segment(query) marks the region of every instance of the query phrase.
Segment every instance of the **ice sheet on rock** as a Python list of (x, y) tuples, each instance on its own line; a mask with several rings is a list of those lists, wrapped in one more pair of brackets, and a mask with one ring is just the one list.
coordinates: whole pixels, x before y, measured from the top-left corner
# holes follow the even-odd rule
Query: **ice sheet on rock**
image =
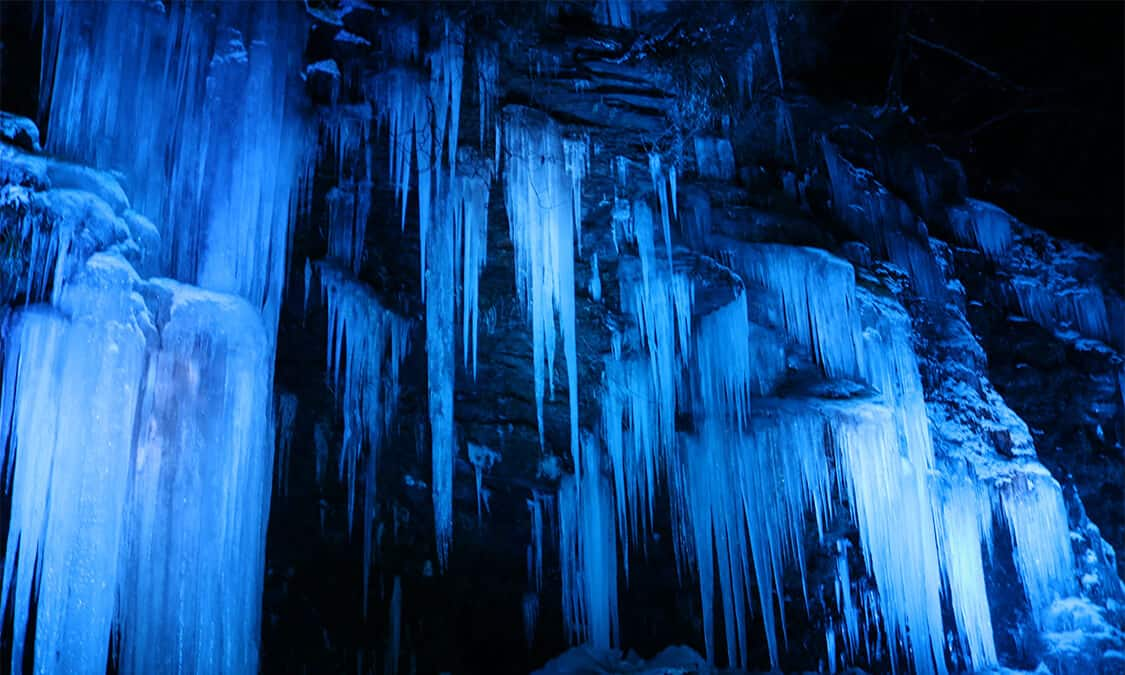
[(712, 178), (722, 180), (730, 180), (734, 178), (735, 166), (733, 151), (729, 139), (699, 136), (694, 139), (695, 156), (698, 176), (705, 178)]
[(947, 216), (950, 227), (960, 243), (975, 246), (992, 258), (998, 258), (1004, 254), (1012, 242), (1012, 217), (997, 206), (976, 199), (968, 199), (965, 203), (947, 207)]
[(951, 476), (941, 493), (941, 543), (942, 563), (952, 609), (960, 651), (970, 670), (979, 671), (998, 665), (985, 575), (985, 550), (992, 551), (992, 511), (987, 488), (967, 475), (951, 472)]
[(680, 225), (681, 233), (694, 248), (705, 250), (712, 230), (712, 207), (709, 192), (697, 186), (688, 186), (683, 189), (685, 207), (684, 216), (680, 218)]
[(1075, 570), (1065, 507), (1060, 486), (1039, 464), (1028, 464), (1010, 476), (997, 481), (994, 494), (995, 508), (1006, 528), (1012, 543), (1014, 561), (1035, 625), (1042, 629), (1045, 614), (1055, 600), (1073, 595), (1076, 591)]
[(0, 111), (0, 138), (26, 150), (37, 152), (41, 151), (39, 130), (34, 121), (8, 112)]
[(540, 443), (543, 439), (543, 398), (553, 387), (556, 336), (562, 336), (567, 372), (572, 456), (578, 465), (578, 387), (574, 273), (574, 232), (576, 219), (572, 179), (567, 173), (561, 130), (558, 124), (543, 113), (519, 106), (507, 106), (504, 110), (504, 146), (507, 153), (504, 166), (505, 200), (514, 251), (517, 293), (522, 307), (532, 326), (534, 387)]
[(944, 274), (936, 259), (925, 227), (912, 212), (906, 203), (891, 193), (874, 178), (869, 171), (858, 168), (841, 155), (835, 146), (826, 139), (822, 139), (821, 145), (827, 166), (833, 213), (836, 219), (849, 228), (854, 234), (873, 246), (876, 253), (897, 265), (908, 273), (919, 295), (932, 300), (943, 300), (946, 295)]
[(719, 246), (729, 251), (734, 268), (749, 282), (762, 285), (779, 295), (785, 329), (794, 340), (808, 348), (825, 373), (831, 377), (858, 376), (862, 365), (862, 341), (855, 290), (855, 271), (850, 264), (820, 249), (770, 244), (746, 244), (725, 239)]

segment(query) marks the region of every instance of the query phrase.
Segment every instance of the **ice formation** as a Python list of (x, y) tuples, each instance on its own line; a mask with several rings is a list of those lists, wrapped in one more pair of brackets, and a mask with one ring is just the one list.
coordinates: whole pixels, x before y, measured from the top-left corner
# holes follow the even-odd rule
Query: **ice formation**
[(960, 242), (978, 247), (987, 255), (993, 258), (1003, 255), (1012, 243), (1012, 218), (1000, 208), (981, 200), (968, 199), (964, 204), (948, 208), (948, 222), (954, 234)]
[(348, 522), (350, 531), (354, 523), (356, 495), (363, 483), (362, 529), (364, 546), (364, 577), (365, 597), (371, 550), (371, 529), (374, 516), (378, 452), (390, 428), (398, 402), (399, 368), (410, 347), (411, 323), (386, 309), (372, 290), (330, 262), (319, 262), (314, 267), (318, 274), (322, 296), (328, 311), (328, 345), (327, 362), (344, 420), (344, 435), (338, 460), (340, 478), (348, 487)]
[(1031, 467), (1039, 469), (1026, 471), (1002, 480), (996, 491), (1001, 521), (1005, 524), (1012, 543), (1014, 562), (1035, 623), (1041, 626), (1046, 612), (1054, 601), (1074, 594), (1076, 590), (1073, 555), (1070, 544), (1070, 536), (1060, 486), (1040, 467)]
[(990, 609), (985, 585), (984, 550), (992, 550), (992, 513), (989, 497), (965, 475), (955, 475), (941, 496), (943, 570), (948, 587), (961, 650), (972, 670), (977, 671), (997, 666), (997, 659)]
[(855, 273), (851, 265), (819, 249), (768, 244), (746, 244), (725, 240), (721, 246), (730, 253), (735, 268), (751, 282), (764, 286), (779, 296), (784, 327), (791, 337), (809, 350), (827, 375), (837, 377), (859, 374), (862, 360), (862, 346), (859, 331), (858, 307), (855, 297)]
[(574, 213), (573, 179), (566, 174), (566, 157), (560, 125), (543, 113), (519, 106), (509, 106), (504, 109), (505, 199), (515, 256), (517, 295), (532, 325), (535, 396), (540, 443), (543, 439), (543, 398), (554, 386), (554, 363), (557, 335), (562, 338), (567, 369), (567, 379), (570, 408), (571, 452), (577, 467), (578, 449), (578, 386), (574, 275), (574, 236), (578, 214)]
[[(43, 166), (56, 189), (36, 194), (31, 206), (56, 215), (53, 232), (27, 220), (33, 263), (25, 296), (31, 305), (18, 312), (6, 343), (3, 402), (7, 479), (13, 502), (4, 566), (4, 601), (14, 607), (12, 666), (17, 671), (30, 648), (37, 672), (103, 672), (110, 659), (121, 672), (228, 672), (257, 670), (264, 544), (274, 461), (272, 373), (274, 340), (286, 269), (290, 224), (307, 161), (304, 123), (289, 89), (298, 71), (305, 30), (294, 7), (218, 5), (206, 8), (63, 4), (45, 8), (43, 88), (51, 122), (48, 150), (103, 169), (120, 170), (131, 187), (130, 200), (110, 174), (50, 159)], [(34, 615), (34, 645), (26, 644)], [(162, 272), (178, 279), (144, 279)], [(50, 273), (52, 296), (43, 297)]]
[(695, 156), (698, 176), (723, 180), (730, 180), (734, 178), (734, 169), (735, 165), (733, 151), (729, 140), (720, 138), (706, 137), (699, 136), (694, 139)]
[(867, 171), (856, 167), (827, 139), (820, 140), (828, 172), (833, 212), (837, 219), (865, 241), (873, 244), (877, 254), (890, 260), (908, 273), (919, 294), (931, 300), (942, 300), (946, 295), (944, 275), (931, 248), (926, 229), (905, 203), (890, 192)]
[[(391, 178), (405, 228), (407, 201), (412, 177), (417, 178), (420, 272), (423, 280), (422, 297), (426, 304), (426, 342), (432, 469), (432, 493), (439, 567), (445, 568), (452, 535), (453, 466), (455, 451), (453, 404), (457, 273), (462, 270), (474, 283), (465, 285), (466, 297), (462, 299), (466, 319), (472, 322), (475, 352), (476, 283), (485, 253), (488, 179), (457, 178), (458, 140), (464, 67), (464, 28), (448, 16), (431, 27), (434, 44), (424, 55), (429, 78), (403, 63), (373, 77), (367, 89), (389, 131)], [(392, 25), (387, 28), (392, 56), (403, 62), (417, 55), (418, 26)], [(464, 343), (471, 332), (467, 325)]]
[(462, 148), (459, 163), (459, 173), (454, 177), (452, 193), (457, 272), (456, 276), (462, 290), (458, 303), (461, 308), (463, 361), (467, 368), (471, 362), (473, 376), (476, 377), (479, 313), (479, 282), (487, 257), (487, 222), (492, 172), (492, 166), (488, 162), (474, 158), (466, 148)]
[(601, 24), (621, 28), (629, 28), (632, 24), (632, 7), (633, 3), (629, 0), (598, 0), (595, 6), (595, 17)]
[(305, 124), (296, 106), (295, 91), (305, 33), (298, 7), (280, 5), (217, 4), (197, 12), (180, 5), (165, 12), (150, 5), (61, 3), (51, 6), (46, 15), (42, 85), (50, 105), (48, 150), (100, 167), (121, 170), (130, 178), (134, 207), (160, 226), (163, 245), (163, 271), (169, 276), (213, 290), (237, 294), (263, 309), (270, 334), (275, 330), (285, 275), (291, 217), (303, 168), (310, 158)]
[(291, 392), (282, 392), (277, 401), (275, 421), (277, 436), (276, 444), (277, 466), (275, 472), (277, 493), (283, 496), (287, 493), (291, 451), (293, 442), (294, 429), (298, 408), (298, 396)]
[[(2, 427), (10, 432), (6, 471), (13, 507), (4, 571), (4, 598), (14, 606), (13, 670), (21, 663), (29, 615), (34, 606), (36, 669), (45, 672), (101, 672), (105, 666), (111, 628), (121, 635), (117, 655), (123, 673), (181, 668), (186, 671), (255, 669), (263, 550), (273, 456), (268, 435), (271, 351), (257, 311), (242, 300), (165, 280), (144, 284), (126, 262), (113, 254), (95, 254), (58, 297), (58, 311), (34, 306), (21, 311), (6, 356)], [(98, 359), (89, 359), (90, 344), (114, 345)], [(223, 499), (215, 499), (212, 488), (219, 485)]]
[(474, 472), (476, 487), (476, 502), (478, 523), (480, 522), (482, 513), (482, 502), (487, 511), (487, 499), (482, 497), (482, 483), (483, 475), (489, 472), (494, 464), (500, 460), (500, 454), (484, 446), (472, 443), (467, 443), (467, 451), (470, 462), (474, 468)]
[(616, 645), (618, 640), (617, 609), (617, 546), (612, 503), (613, 498), (608, 482), (601, 472), (598, 442), (592, 436), (587, 435), (582, 439), (581, 458), (583, 465), (577, 473), (564, 479), (558, 494), (560, 567), (561, 571), (563, 615), (568, 635), (575, 641), (587, 642), (596, 648), (609, 648)]

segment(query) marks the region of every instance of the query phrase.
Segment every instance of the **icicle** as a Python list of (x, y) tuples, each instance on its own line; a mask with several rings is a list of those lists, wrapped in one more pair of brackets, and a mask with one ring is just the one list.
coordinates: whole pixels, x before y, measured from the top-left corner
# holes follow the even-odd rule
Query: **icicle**
[(831, 378), (858, 375), (862, 361), (858, 314), (855, 296), (855, 269), (846, 262), (818, 249), (769, 244), (746, 244), (730, 241), (723, 243), (724, 248), (729, 248), (735, 268), (749, 281), (763, 285), (779, 295), (786, 332), (800, 344), (810, 349), (818, 363)]
[(997, 206), (979, 200), (967, 199), (964, 205), (955, 205), (948, 208), (947, 213), (949, 225), (958, 241), (964, 244), (976, 246), (992, 259), (1002, 257), (1012, 243), (1012, 217)]
[[(928, 490), (926, 468), (902, 461), (898, 432), (891, 412), (885, 405), (852, 405), (831, 413), (831, 428), (840, 484), (844, 486), (858, 529), (866, 566), (878, 589), (878, 609), (890, 643), (905, 645), (915, 670), (920, 673), (945, 673), (945, 664), (940, 592), (942, 582), (938, 548), (938, 527), (935, 523), (935, 503)], [(912, 523), (908, 529), (902, 523)]]
[(957, 631), (961, 652), (973, 671), (983, 671), (998, 664), (989, 603), (986, 589), (982, 545), (990, 545), (992, 534), (992, 516), (988, 495), (981, 492), (970, 477), (954, 475), (942, 496), (942, 543), (943, 567)]
[(379, 450), (389, 430), (397, 408), (399, 385), (399, 369), (409, 349), (410, 323), (385, 309), (370, 289), (330, 263), (320, 262), (315, 265), (320, 279), (322, 296), (328, 308), (328, 347), (327, 362), (344, 420), (344, 436), (339, 455), (340, 477), (346, 482), (348, 494), (348, 528), (352, 530), (361, 459), (364, 463), (365, 501), (363, 524), (365, 590), (370, 563), (372, 511), (374, 507), (374, 482)]
[(755, 78), (755, 61), (753, 49), (747, 49), (737, 64), (738, 71), (736, 76), (740, 99), (746, 102), (751, 102), (753, 99), (753, 89)]
[(486, 148), (486, 130), (494, 127), (496, 115), (495, 109), (500, 93), (499, 47), (495, 44), (486, 44), (478, 47), (475, 56), (478, 77), (477, 85), (480, 127), (479, 136), (480, 148)]
[(591, 262), (591, 274), (589, 287), (589, 291), (594, 301), (597, 302), (601, 300), (602, 290), (598, 259), (598, 255), (594, 251)]
[(536, 594), (542, 590), (543, 572), (543, 509), (547, 504), (546, 497), (535, 491), (531, 499), (527, 500), (531, 524), (531, 542), (529, 546), (528, 573), (529, 583), (533, 583)]
[(858, 655), (861, 638), (859, 622), (860, 618), (851, 589), (851, 577), (849, 569), (848, 554), (850, 543), (846, 540), (838, 540), (836, 546), (837, 550), (836, 557), (835, 585), (836, 607), (843, 624), (843, 631), (845, 652), (850, 659)]
[(4, 488), (11, 496), (0, 615), (12, 607), (11, 672), (23, 672), (23, 653), (32, 613), (37, 615), (34, 633), (35, 672), (104, 673), (114, 616), (121, 544), (127, 532), (124, 524), (138, 396), (144, 376), (146, 333), (152, 330), (143, 306), (135, 308), (130, 286), (138, 280), (125, 263), (104, 265), (103, 273), (76, 283), (72, 290), (89, 298), (74, 305), (75, 314), (69, 321), (62, 313), (40, 307), (17, 310), (5, 341), (5, 362), (0, 427), (6, 452)]
[(505, 196), (511, 238), (514, 246), (517, 294), (532, 326), (537, 421), (541, 445), (543, 441), (543, 400), (545, 392), (552, 388), (557, 316), (558, 330), (562, 335), (567, 368), (572, 458), (578, 458), (578, 405), (577, 348), (575, 328), (574, 251), (575, 214), (571, 180), (566, 173), (562, 138), (558, 125), (547, 116), (524, 107), (508, 106), (504, 112), (504, 141), (507, 152), (505, 167)]
[(587, 435), (583, 438), (580, 461), (584, 464), (580, 473), (563, 479), (559, 493), (559, 541), (563, 612), (567, 633), (571, 641), (588, 643), (596, 649), (608, 649), (616, 645), (618, 640), (617, 609), (617, 547), (613, 516), (612, 493), (599, 468), (599, 449), (596, 440)]
[(788, 105), (783, 98), (779, 97), (776, 100), (776, 122), (775, 145), (779, 159), (784, 154), (782, 148), (787, 146), (790, 151), (790, 158), (794, 167), (800, 167), (792, 118)]
[(231, 296), (207, 292), (168, 280), (155, 280), (143, 290), (155, 316), (161, 318), (159, 347), (150, 356), (138, 410), (135, 471), (127, 513), (127, 532), (118, 609), (122, 637), (119, 668), (127, 673), (256, 669), (266, 520), (273, 453), (269, 436), (271, 344), (255, 308)]
[(694, 396), (693, 408), (699, 419), (710, 417), (729, 421), (734, 428), (743, 428), (749, 420), (750, 406), (750, 393), (756, 374), (756, 364), (751, 363), (750, 335), (746, 294), (741, 290), (735, 300), (702, 318), (694, 339), (695, 362), (692, 372), (695, 379), (692, 384)]
[(780, 53), (780, 43), (778, 33), (778, 24), (777, 9), (773, 0), (765, 2), (764, 6), (768, 30), (776, 69), (778, 85), (783, 93), (785, 89)]
[(876, 253), (896, 264), (909, 274), (920, 296), (933, 300), (942, 300), (946, 295), (945, 278), (932, 249), (926, 230), (906, 204), (888, 191), (866, 171), (857, 168), (844, 158), (826, 138), (821, 138), (821, 144), (828, 173), (832, 209), (837, 220), (849, 228), (854, 234), (873, 246)]
[(669, 192), (669, 184), (662, 168), (660, 153), (652, 152), (649, 156), (649, 169), (654, 192), (659, 204), (666, 253), (671, 267), (672, 261), (671, 220), (672, 217)]
[(1074, 563), (1065, 509), (1059, 484), (1040, 465), (1027, 465), (1022, 471), (996, 484), (997, 508), (1011, 538), (1015, 565), (1036, 626), (1041, 627), (1044, 615), (1053, 601), (1076, 594)]
[(1073, 285), (1060, 288), (1036, 277), (1017, 276), (1012, 279), (1011, 286), (1022, 314), (1041, 326), (1053, 331), (1075, 329), (1082, 335), (1105, 341), (1114, 339), (1106, 307), (1105, 297), (1099, 287)]
[(487, 161), (476, 157), (465, 147), (459, 153), (459, 172), (454, 178), (452, 198), (455, 233), (456, 277), (462, 288), (461, 301), (463, 362), (467, 368), (470, 363), (469, 357), (471, 352), (472, 375), (476, 378), (479, 312), (479, 280), (487, 258), (487, 221), (492, 168)]
[(746, 666), (747, 654), (747, 628), (751, 562), (771, 660), (776, 669), (779, 656), (777, 637), (778, 623), (784, 635), (784, 616), (778, 617), (776, 609), (783, 609), (781, 579), (785, 564), (792, 562), (804, 571), (803, 528), (806, 513), (811, 511), (821, 528), (830, 511), (829, 492), (832, 483), (826, 457), (824, 422), (813, 408), (795, 405), (773, 410), (759, 410), (745, 435), (734, 432), (720, 419), (704, 420), (698, 436), (685, 437), (682, 454), (685, 477), (685, 516), (679, 536), (692, 547), (700, 584), (705, 640), (709, 661), (714, 659), (715, 645), (713, 617), (716, 568), (724, 623), (728, 664)]
[(539, 599), (537, 593), (529, 592), (524, 592), (522, 600), (522, 610), (525, 641), (529, 650), (533, 647), (535, 631), (539, 608)]
[(371, 205), (371, 183), (366, 183), (342, 185), (331, 189), (326, 196), (328, 211), (329, 232), (328, 239), (328, 255), (348, 265), (354, 274), (358, 275), (362, 264), (365, 248), (367, 220)]
[(290, 392), (282, 392), (278, 399), (277, 408), (277, 482), (277, 490), (283, 497), (287, 494), (290, 458), (298, 403), (297, 396)]
[(838, 657), (837, 654), (836, 635), (835, 628), (830, 619), (825, 628), (827, 663), (827, 671), (832, 675), (836, 674), (836, 669)]
[(384, 671), (386, 675), (398, 675), (401, 650), (402, 620), (402, 592), (400, 575), (394, 577), (392, 592), (388, 612), (388, 623), (390, 631)]
[(618, 28), (632, 28), (632, 0), (597, 0), (594, 11), (595, 19), (601, 24)]
[(582, 195), (582, 182), (589, 170), (589, 135), (584, 135), (577, 138), (564, 137), (563, 143), (565, 171), (571, 180), (571, 192), (572, 204), (571, 211), (573, 215), (576, 241), (579, 249), (581, 245)]
[(482, 478), (500, 458), (500, 454), (486, 447), (472, 443), (467, 443), (467, 449), (470, 462), (474, 468), (476, 491), (477, 515), (478, 525), (481, 521), (482, 493)]

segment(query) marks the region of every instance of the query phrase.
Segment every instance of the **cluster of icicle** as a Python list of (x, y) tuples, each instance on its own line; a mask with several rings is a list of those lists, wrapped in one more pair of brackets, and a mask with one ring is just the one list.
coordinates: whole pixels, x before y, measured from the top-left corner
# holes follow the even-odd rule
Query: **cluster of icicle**
[[(193, 4), (159, 10), (147, 5), (58, 3), (45, 9), (44, 88), (51, 106), (47, 150), (96, 167), (122, 170), (132, 187), (133, 206), (157, 225), (130, 211), (123, 193), (109, 200), (71, 190), (45, 190), (40, 205), (47, 210), (83, 205), (82, 236), (68, 223), (55, 233), (38, 233), (26, 297), (32, 303), (14, 313), (6, 336), (1, 423), (5, 448), (5, 486), (12, 496), (0, 614), (12, 608), (11, 669), (18, 672), (30, 650), (36, 673), (102, 673), (111, 658), (121, 672), (252, 672), (257, 669), (264, 548), (273, 458), (272, 383), (273, 353), (290, 229), (305, 157), (303, 125), (289, 99), (290, 75), (302, 49), (304, 28), (290, 7)], [(148, 262), (127, 250), (89, 246), (99, 229), (117, 227), (154, 250)], [(160, 270), (173, 279), (142, 278)]]
[[(849, 576), (847, 540), (838, 540), (835, 617), (826, 628), (830, 670), (861, 657), (899, 665), (904, 655), (917, 673), (947, 671), (947, 629), (956, 635), (957, 658), (975, 670), (997, 664), (984, 569), (991, 550), (993, 516), (1008, 525), (1015, 546), (1015, 563), (1030, 605), (1037, 614), (1073, 590), (1073, 573), (1059, 488), (1048, 476), (1008, 478), (992, 488), (961, 473), (939, 482), (908, 314), (896, 302), (856, 288), (853, 266), (821, 250), (708, 238), (746, 287), (726, 305), (697, 317), (692, 282), (675, 271), (669, 230), (642, 198), (624, 208), (614, 206), (614, 228), (636, 247), (637, 260), (619, 259), (622, 309), (637, 326), (639, 352), (623, 353), (624, 335), (616, 334), (600, 392), (601, 438), (585, 438), (572, 477), (563, 480), (558, 503), (564, 615), (571, 638), (604, 647), (616, 644), (617, 539), (627, 582), (630, 550), (645, 545), (659, 491), (668, 496), (679, 563), (698, 579), (707, 653), (712, 662), (721, 643), (731, 666), (746, 667), (753, 588), (772, 664), (777, 667), (786, 637), (783, 574), (790, 565), (800, 570), (805, 609), (824, 599), (804, 578), (809, 515), (819, 542), (842, 502), (857, 527), (862, 563), (872, 583), (860, 588)], [(868, 393), (782, 395), (774, 391), (786, 372), (786, 340), (803, 350), (829, 381), (842, 379), (864, 384)], [(674, 202), (661, 194), (670, 181), (655, 158), (649, 166), (658, 213), (675, 218)], [(751, 322), (747, 299), (774, 308)], [(688, 413), (693, 421), (693, 432), (677, 431), (675, 415)], [(657, 230), (663, 230), (666, 259), (656, 253)], [(716, 638), (716, 612), (722, 617), (723, 639)], [(944, 606), (952, 608), (952, 626), (943, 621)], [(626, 162), (619, 162), (618, 179), (624, 181)], [(603, 445), (606, 466), (595, 457)]]
[[(453, 412), (456, 352), (455, 328), (458, 315), (462, 323), (461, 350), (463, 364), (476, 376), (479, 326), (479, 281), (487, 259), (487, 218), (491, 185), (499, 152), (499, 132), (494, 136), (497, 157), (490, 161), (479, 149), (459, 146), (462, 91), (466, 68), (465, 32), (460, 23), (446, 16), (425, 31), (431, 43), (424, 46), (418, 20), (392, 19), (379, 32), (385, 67), (361, 84), (367, 100), (360, 104), (336, 105), (324, 116), (321, 171), (329, 170), (328, 156), (336, 157), (335, 173), (339, 183), (327, 195), (329, 215), (329, 257), (348, 264), (353, 278), (361, 276), (371, 189), (370, 149), (373, 142), (369, 121), (373, 116), (386, 134), (389, 150), (388, 176), (398, 206), (401, 225), (405, 230), (412, 186), (416, 184), (420, 274), (425, 315), (433, 499), (438, 559), (444, 569), (452, 536), (452, 485), (456, 447)], [(483, 146), (493, 120), (498, 87), (498, 56), (494, 46), (482, 45), (474, 52), (481, 114), (480, 141)]]
[[(315, 269), (328, 315), (327, 363), (344, 421), (344, 433), (339, 453), (339, 478), (347, 485), (348, 529), (353, 530), (356, 494), (361, 484), (363, 493), (362, 517), (364, 608), (366, 603), (372, 544), (372, 530), (376, 514), (376, 484), (378, 453), (394, 419), (399, 395), (399, 369), (409, 349), (411, 323), (383, 307), (376, 295), (364, 284), (356, 280), (345, 270), (325, 261), (316, 264)], [(313, 271), (311, 267), (306, 274), (306, 288), (312, 285)]]

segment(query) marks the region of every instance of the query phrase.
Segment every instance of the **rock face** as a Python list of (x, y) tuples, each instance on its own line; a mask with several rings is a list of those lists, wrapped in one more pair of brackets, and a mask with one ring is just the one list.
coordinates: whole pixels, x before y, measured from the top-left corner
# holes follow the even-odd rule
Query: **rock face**
[[(694, 672), (705, 668), (954, 672), (995, 668), (1112, 671), (1125, 667), (1124, 567), (1113, 552), (1125, 544), (1125, 308), (1111, 262), (1082, 246), (1057, 239), (970, 195), (960, 163), (929, 144), (906, 112), (828, 102), (803, 87), (800, 57), (808, 16), (773, 4), (707, 10), (605, 1), (587, 5), (429, 7), (308, 2), (309, 41), (300, 73), (319, 141), (315, 172), (270, 180), (301, 187), (289, 236), (286, 281), (280, 301), (274, 377), (276, 459), (266, 552), (260, 663), (263, 671)], [(0, 236), (7, 245), (0, 287), (9, 306), (47, 302), (93, 259), (127, 260), (156, 324), (172, 282), (141, 282), (161, 272), (159, 227), (131, 209), (131, 178), (44, 156), (34, 123), (0, 117)], [(246, 67), (246, 48), (234, 36), (212, 66), (219, 75)]]

